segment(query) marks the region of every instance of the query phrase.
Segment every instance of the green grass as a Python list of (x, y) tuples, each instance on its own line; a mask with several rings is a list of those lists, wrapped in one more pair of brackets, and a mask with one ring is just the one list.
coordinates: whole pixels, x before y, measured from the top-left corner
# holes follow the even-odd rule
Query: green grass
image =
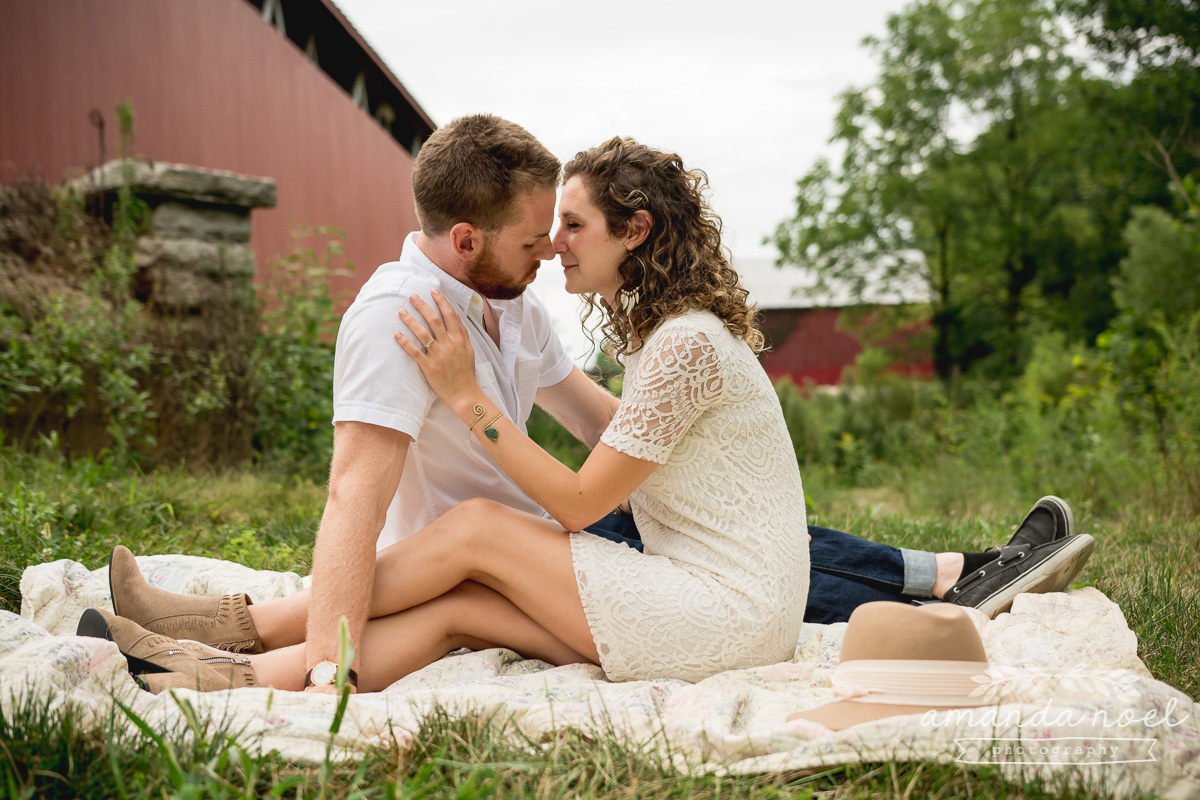
[(190, 473), (170, 468), (143, 475), (84, 460), (45, 459), (0, 447), (0, 609), (19, 611), (19, 575), (27, 565), (69, 557), (94, 569), (105, 564), (112, 546), (124, 543), (139, 554), (179, 552), (225, 559), (262, 569), (289, 570), (307, 574), (311, 567), (311, 550), (325, 501), (325, 488), (308, 481), (298, 481), (266, 472)]
[(426, 719), (411, 749), (372, 749), (361, 760), (338, 767), (301, 767), (282, 760), (275, 753), (257, 754), (239, 747), (237, 732), (220, 728), (210, 736), (195, 735), (191, 727), (160, 734), (155, 742), (125, 725), (119, 710), (98, 725), (81, 725), (82, 711), (25, 704), (0, 719), (0, 797), (27, 798), (207, 797), (212, 798), (293, 797), (430, 798), (621, 798), (719, 800), (723, 798), (882, 798), (886, 800), (917, 798), (1031, 798), (1101, 798), (1097, 792), (1034, 781), (1020, 786), (1008, 783), (994, 769), (932, 763), (855, 765), (810, 775), (786, 773), (742, 776), (679, 773), (664, 754), (650, 755), (622, 744), (614, 737), (588, 738), (569, 730), (545, 740), (532, 741), (491, 718), (452, 718), (436, 712)]
[[(157, 746), (119, 717), (84, 725), (84, 712), (19, 702), (0, 712), (0, 797), (210, 797), (647, 798), (895, 798), (1088, 798), (1106, 795), (1055, 785), (1011, 785), (994, 769), (953, 764), (897, 763), (856, 765), (817, 775), (777, 774), (754, 776), (680, 775), (665, 758), (622, 745), (615, 737), (592, 739), (568, 730), (547, 741), (530, 742), (494, 720), (429, 717), (411, 748), (380, 748), (354, 763), (322, 769), (292, 764), (273, 753), (251, 755), (238, 746), (236, 730), (200, 737), (186, 730), (167, 732)], [(19, 611), (19, 576), (27, 565), (65, 557), (95, 568), (103, 565), (113, 544), (126, 543), (138, 554), (180, 552), (223, 558), (261, 568), (309, 572), (311, 547), (324, 503), (324, 486), (256, 470), (197, 475), (172, 468), (141, 475), (82, 460), (39, 457), (0, 447), (0, 608)], [(1200, 523), (1183, 515), (1160, 517), (1127, 503), (1122, 512), (1093, 513), (1087, 498), (1073, 498), (1079, 531), (1094, 534), (1099, 545), (1081, 578), (1119, 603), (1139, 641), (1139, 653), (1155, 677), (1200, 697), (1200, 578), (1190, 566), (1200, 562)], [(925, 472), (895, 476), (888, 488), (863, 489), (841, 486), (834, 474), (811, 469), (805, 476), (817, 522), (891, 544), (931, 550), (981, 548), (1003, 542), (1036, 497), (1012, 497), (971, 477), (931, 468)], [(925, 498), (956, 493), (977, 498), (949, 511)]]

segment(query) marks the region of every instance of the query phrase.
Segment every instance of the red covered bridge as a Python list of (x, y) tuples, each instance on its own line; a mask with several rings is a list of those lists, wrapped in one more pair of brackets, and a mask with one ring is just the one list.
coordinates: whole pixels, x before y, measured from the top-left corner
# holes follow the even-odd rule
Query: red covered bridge
[[(291, 226), (332, 225), (347, 231), (346, 255), (358, 268), (335, 288), (356, 290), (379, 264), (398, 256), (404, 234), (418, 227), (410, 193), (413, 155), (436, 126), (330, 0), (37, 0), (0, 0), (0, 180), (11, 182), (23, 173), (39, 173), (51, 183), (117, 156), (115, 106), (129, 99), (135, 112), (136, 154), (150, 159), (273, 178), (277, 183), (278, 206), (253, 215), (253, 245), (261, 272), (268, 258), (292, 250)], [(103, 129), (93, 123), (97, 113), (104, 118)]]

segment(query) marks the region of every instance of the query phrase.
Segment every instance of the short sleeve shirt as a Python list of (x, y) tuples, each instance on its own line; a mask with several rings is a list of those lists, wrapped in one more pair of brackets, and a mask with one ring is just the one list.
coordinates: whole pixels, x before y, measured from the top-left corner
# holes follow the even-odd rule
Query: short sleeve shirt
[(513, 300), (491, 301), (501, 331), (499, 348), (484, 329), (483, 297), (436, 266), (417, 246), (415, 232), (406, 239), (400, 259), (378, 267), (343, 317), (337, 338), (334, 377), (334, 423), (351, 421), (373, 424), (402, 432), (412, 437), (402, 477), (378, 542), (380, 549), (412, 534), (464, 500), (482, 496), (537, 515), (545, 512), (500, 469), (458, 417), (435, 396), (415, 362), (393, 341), (394, 332), (409, 333), (397, 315), (402, 308), (419, 316), (407, 298), (414, 293), (432, 305), (431, 290), (438, 289), (460, 314), (475, 352), (477, 379), (482, 390), (523, 431), (532, 409), (537, 388), (558, 384), (570, 374), (573, 363), (552, 327), (549, 312), (530, 291)]

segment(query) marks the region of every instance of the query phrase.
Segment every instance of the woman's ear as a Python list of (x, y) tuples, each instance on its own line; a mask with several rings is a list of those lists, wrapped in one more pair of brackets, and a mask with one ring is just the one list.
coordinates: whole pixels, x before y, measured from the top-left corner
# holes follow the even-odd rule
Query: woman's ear
[(483, 245), (483, 232), (468, 222), (461, 222), (454, 225), (449, 232), (449, 238), (453, 251), (458, 258), (464, 261), (471, 261), (477, 256)]
[(631, 251), (641, 245), (648, 238), (653, 226), (653, 217), (649, 212), (643, 209), (638, 209), (630, 219), (625, 239), (626, 250)]

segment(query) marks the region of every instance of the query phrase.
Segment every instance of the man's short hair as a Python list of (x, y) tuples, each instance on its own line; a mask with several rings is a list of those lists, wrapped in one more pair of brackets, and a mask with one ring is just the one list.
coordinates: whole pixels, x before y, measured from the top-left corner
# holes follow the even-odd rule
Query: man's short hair
[(481, 114), (458, 118), (434, 132), (421, 148), (414, 164), (412, 181), (417, 215), (423, 231), (430, 235), (443, 235), (459, 222), (468, 222), (485, 231), (496, 231), (511, 220), (519, 196), (539, 190), (552, 190), (557, 187), (561, 166), (557, 158), (523, 127), (492, 115)]

